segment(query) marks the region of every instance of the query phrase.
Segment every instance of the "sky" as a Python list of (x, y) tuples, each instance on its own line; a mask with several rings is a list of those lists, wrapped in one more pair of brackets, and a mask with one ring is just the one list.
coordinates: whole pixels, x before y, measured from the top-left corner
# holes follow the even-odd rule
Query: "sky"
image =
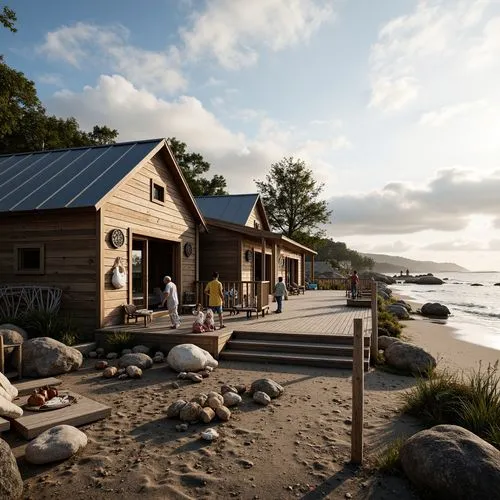
[(324, 189), (322, 195), (332, 211), (331, 223), (325, 227), (327, 235), (361, 252), (385, 253), (415, 259), (457, 263), (471, 270), (500, 270), (500, 29), (500, 2), (492, 0), (171, 0), (88, 0), (84, 2), (24, 0), (10, 0), (6, 4), (18, 13), (17, 34), (0, 29), (0, 50), (8, 63), (32, 79), (48, 112), (63, 117), (74, 116), (85, 130), (102, 123), (119, 130), (119, 141), (175, 136), (212, 163), (211, 173), (225, 175), (230, 193), (256, 192), (255, 179), (264, 179), (272, 164), (289, 155), (304, 160)]

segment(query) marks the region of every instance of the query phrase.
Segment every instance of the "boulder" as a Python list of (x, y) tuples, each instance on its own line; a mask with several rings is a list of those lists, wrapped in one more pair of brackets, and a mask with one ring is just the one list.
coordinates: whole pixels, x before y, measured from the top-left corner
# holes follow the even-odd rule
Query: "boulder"
[(174, 370), (178, 372), (197, 372), (203, 370), (208, 366), (213, 367), (217, 367), (218, 363), (212, 356), (210, 353), (193, 344), (180, 344), (172, 348), (168, 354), (167, 359), (168, 365)]
[(413, 282), (413, 283), (423, 285), (439, 285), (444, 284), (444, 281), (434, 276), (430, 275), (425, 275), (427, 276), (423, 276), (416, 278)]
[(469, 286), (480, 287), (484, 286), (483, 284), (479, 283), (473, 283)]
[(8, 444), (4, 440), (0, 439), (0, 498), (4, 500), (17, 500), (22, 497), (23, 487), (23, 483), (17, 464), (16, 460)]
[(130, 353), (123, 356), (118, 360), (118, 364), (120, 368), (126, 368), (129, 366), (136, 366), (142, 369), (142, 370), (151, 368), (153, 364), (153, 360), (147, 354), (141, 353)]
[(494, 286), (500, 286), (500, 283), (495, 283)]
[(385, 349), (384, 356), (387, 364), (399, 370), (417, 375), (426, 374), (433, 370), (436, 366), (436, 360), (432, 355), (419, 346), (405, 342), (398, 341), (392, 343)]
[(401, 305), (406, 308), (407, 311), (410, 312), (412, 311), (412, 309), (411, 305), (407, 303), (403, 300), (400, 299), (396, 301), (395, 304), (397, 304)]
[(445, 306), (439, 303), (425, 303), (421, 308), (421, 314), (424, 316), (431, 317), (446, 318), (451, 314), (449, 309)]
[(384, 300), (389, 300), (390, 298), (390, 294), (389, 294), (384, 290), (379, 290), (378, 293)]
[(29, 337), (27, 331), (22, 328), (16, 325), (8, 323), (6, 323), (0, 325), (0, 330), (4, 330), (13, 331), (19, 334), (23, 337), (23, 341), (27, 341)]
[(398, 319), (405, 320), (410, 319), (410, 316), (406, 308), (401, 304), (391, 304), (386, 308), (388, 312), (389, 312), (396, 316)]
[[(2, 327), (0, 330), (0, 334), (3, 338), (3, 344), (23, 344), (24, 340), (25, 340), (22, 334), (17, 331), (11, 329), (7, 329)], [(13, 352), (14, 348), (5, 348), (3, 353), (9, 354)]]
[(18, 396), (18, 391), (16, 387), (12, 385), (7, 377), (1, 372), (0, 373), (0, 386), (7, 395), (9, 395), (5, 397), (10, 401), (11, 401)]
[(394, 337), (384, 335), (378, 337), (378, 348), (382, 350), (386, 350), (389, 346), (396, 342), (399, 342), (399, 339)]
[(23, 347), (23, 375), (30, 377), (46, 377), (58, 375), (79, 369), (82, 365), (83, 361), (83, 356), (81, 352), (58, 341), (48, 337), (37, 337), (24, 342)]
[(500, 498), (500, 451), (471, 432), (461, 427), (453, 425), (439, 425), (430, 429), (419, 432), (408, 439), (401, 448), (400, 457), (402, 466), (408, 478), (420, 489), (429, 491), (435, 498), (447, 498), (457, 500), (491, 500), (495, 498)]
[(363, 271), (359, 273), (360, 280), (361, 279), (372, 279), (372, 277), (375, 281), (380, 282), (387, 284), (395, 284), (396, 280), (393, 278), (389, 276), (387, 276), (383, 274), (372, 271)]
[(48, 429), (26, 445), (25, 458), (29, 463), (36, 464), (43, 464), (68, 459), (87, 445), (87, 435), (75, 427), (68, 425), (59, 425)]
[(20, 418), (23, 414), (23, 409), (18, 406), (12, 402), (8, 399), (0, 395), (0, 417), (15, 418)]
[(133, 353), (138, 353), (149, 354), (150, 350), (150, 348), (146, 346), (142, 345), (138, 345), (132, 348), (132, 350)]
[(276, 398), (282, 395), (284, 391), (283, 387), (274, 381), (270, 379), (258, 379), (252, 383), (250, 390), (250, 394), (257, 392), (264, 392), (272, 399)]

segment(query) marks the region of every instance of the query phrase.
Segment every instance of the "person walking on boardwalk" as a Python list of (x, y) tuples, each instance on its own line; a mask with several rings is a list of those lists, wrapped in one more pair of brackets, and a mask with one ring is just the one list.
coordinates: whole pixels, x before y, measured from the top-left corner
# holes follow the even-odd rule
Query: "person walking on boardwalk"
[(357, 298), (359, 282), (360, 282), (358, 274), (356, 270), (352, 270), (354, 271), (350, 277), (351, 289), (351, 298), (353, 299)]
[(165, 284), (164, 295), (164, 299), (162, 305), (166, 304), (172, 324), (171, 328), (176, 329), (180, 327), (180, 319), (178, 313), (178, 299), (177, 288), (175, 284), (172, 280), (170, 276), (165, 276), (163, 280)]
[(276, 313), (281, 313), (282, 311), (282, 305), (283, 297), (287, 297), (288, 296), (288, 292), (285, 283), (284, 284), (283, 279), (281, 276), (278, 278), (278, 282), (275, 284), (274, 291), (274, 295), (276, 300), (277, 306)]
[(225, 326), (223, 322), (223, 301), (224, 297), (222, 284), (219, 280), (219, 274), (215, 271), (212, 276), (213, 279), (206, 286), (204, 292), (209, 298), (209, 307), (213, 312), (218, 314), (220, 328), (224, 328)]

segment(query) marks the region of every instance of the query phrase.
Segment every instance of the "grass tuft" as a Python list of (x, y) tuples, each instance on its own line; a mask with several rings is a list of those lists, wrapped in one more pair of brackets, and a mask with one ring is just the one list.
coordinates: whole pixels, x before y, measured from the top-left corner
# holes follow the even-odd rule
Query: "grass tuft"
[(381, 472), (387, 474), (394, 474), (399, 472), (401, 468), (400, 463), (400, 451), (407, 438), (399, 437), (394, 440), (381, 452), (380, 452), (376, 458), (376, 468)]

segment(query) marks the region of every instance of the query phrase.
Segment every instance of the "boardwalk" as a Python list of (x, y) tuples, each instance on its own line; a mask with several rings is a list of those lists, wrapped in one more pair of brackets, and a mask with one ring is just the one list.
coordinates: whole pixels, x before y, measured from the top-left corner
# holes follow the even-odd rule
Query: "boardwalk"
[[(369, 336), (371, 332), (371, 310), (367, 308), (355, 308), (346, 306), (345, 291), (308, 291), (303, 295), (291, 296), (288, 301), (283, 301), (283, 314), (274, 314), (275, 303), (271, 303), (270, 311), (267, 316), (256, 318), (254, 314), (251, 319), (247, 319), (244, 313), (231, 316), (226, 312), (224, 318), (227, 330), (232, 331), (250, 331), (276, 333), (308, 333), (353, 336), (353, 318), (359, 318), (363, 319), (363, 328), (365, 336)], [(153, 323), (146, 328), (142, 327), (142, 322), (105, 328), (104, 331), (127, 331), (141, 333), (171, 333), (182, 334), (191, 332), (193, 317), (189, 315), (183, 315), (181, 328), (177, 330), (170, 330), (170, 318), (156, 318)]]

